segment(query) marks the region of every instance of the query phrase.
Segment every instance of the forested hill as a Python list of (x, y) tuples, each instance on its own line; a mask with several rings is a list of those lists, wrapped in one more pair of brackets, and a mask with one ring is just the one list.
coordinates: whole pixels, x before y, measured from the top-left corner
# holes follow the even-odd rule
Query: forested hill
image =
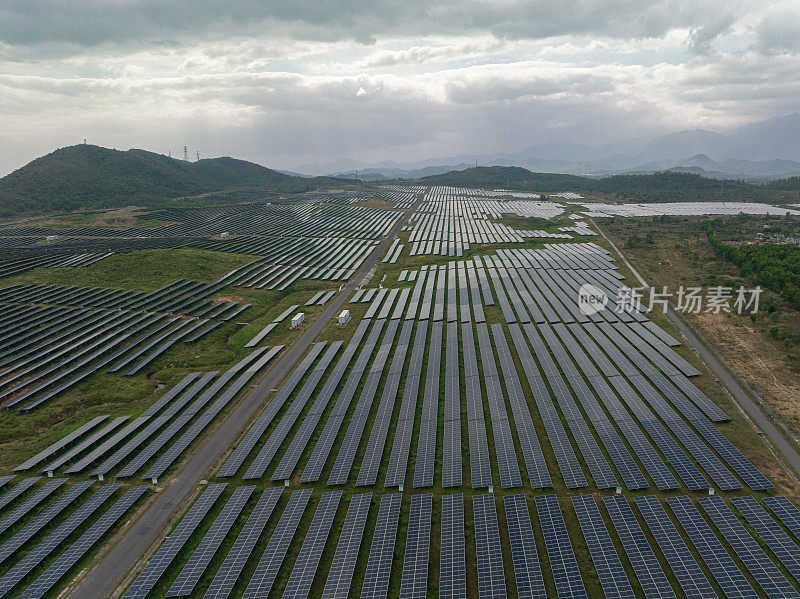
[(722, 181), (706, 178), (696, 174), (665, 171), (651, 174), (618, 175), (597, 179), (565, 174), (532, 172), (520, 167), (491, 166), (487, 167), (478, 167), (431, 176), (416, 180), (416, 184), (503, 188), (512, 190), (548, 193), (568, 191), (605, 194), (613, 199), (641, 202), (728, 201), (745, 202), (749, 201), (778, 203), (789, 202), (800, 202), (800, 178), (787, 179), (764, 185), (758, 185), (737, 181)]
[(250, 162), (229, 158), (215, 158), (189, 162), (138, 149), (122, 151), (84, 144), (62, 148), (35, 160), (0, 179), (0, 216), (49, 213), (87, 208), (106, 208), (133, 205), (163, 208), (176, 198), (221, 191), (238, 190), (262, 190), (282, 193), (309, 190), (337, 181), (327, 178), (303, 178), (284, 174)]

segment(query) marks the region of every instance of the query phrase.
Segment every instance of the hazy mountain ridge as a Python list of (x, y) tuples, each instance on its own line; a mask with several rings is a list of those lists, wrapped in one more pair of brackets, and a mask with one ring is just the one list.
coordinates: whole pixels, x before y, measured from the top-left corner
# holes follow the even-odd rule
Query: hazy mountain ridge
[[(800, 113), (745, 125), (724, 134), (700, 129), (681, 131), (653, 137), (642, 137), (609, 144), (594, 144), (559, 142), (532, 145), (518, 152), (480, 155), (476, 159), (481, 166), (519, 166), (532, 171), (605, 176), (614, 174), (656, 172), (669, 169), (702, 168), (708, 177), (764, 181), (791, 176), (800, 172)], [(476, 156), (463, 154), (402, 163), (390, 161), (367, 163), (346, 159), (327, 164), (299, 166), (292, 170), (311, 174), (352, 173), (368, 173), (371, 178), (386, 177), (420, 178), (410, 173), (439, 165), (475, 165)], [(705, 156), (709, 161), (704, 165), (696, 161), (697, 156)], [(397, 171), (408, 171), (400, 176)]]

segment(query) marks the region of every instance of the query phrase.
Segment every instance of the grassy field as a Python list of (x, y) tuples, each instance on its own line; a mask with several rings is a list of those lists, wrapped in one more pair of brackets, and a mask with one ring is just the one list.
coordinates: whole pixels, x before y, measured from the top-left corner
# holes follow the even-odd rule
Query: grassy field
[(5, 287), (13, 284), (36, 283), (50, 285), (90, 286), (139, 291), (150, 291), (158, 289), (178, 279), (184, 278), (207, 282), (212, 282), (228, 272), (251, 262), (258, 257), (253, 256), (188, 248), (145, 250), (113, 255), (89, 266), (72, 268), (38, 268), (19, 276), (0, 281), (0, 286)]

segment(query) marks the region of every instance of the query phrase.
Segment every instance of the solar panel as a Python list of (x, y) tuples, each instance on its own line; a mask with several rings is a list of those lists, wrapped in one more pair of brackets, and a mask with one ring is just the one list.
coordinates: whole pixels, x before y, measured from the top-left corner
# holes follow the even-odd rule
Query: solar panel
[(546, 592), (527, 503), (524, 495), (513, 495), (504, 497), (504, 502), (513, 562), (518, 598), (523, 599), (546, 599)]
[[(337, 395), (337, 399), (301, 476), (301, 482), (314, 482), (318, 480), (323, 470), (346, 414), (382, 332), (385, 322), (378, 319), (374, 324), (360, 353), (348, 376), (344, 385)], [(279, 472), (284, 473), (282, 461), (273, 475), (273, 481)], [(329, 391), (332, 395), (336, 388), (331, 386)], [(295, 459), (299, 461), (299, 453)]]
[(483, 373), (482, 380), (486, 389), (486, 395), (491, 421), (500, 480), (502, 488), (520, 487), (522, 483), (509, 421), (504, 400), (488, 330), (486, 323), (477, 323), (476, 326)]
[(272, 480), (284, 480), (290, 477), (328, 404), (352, 359), (371, 321), (362, 320), (357, 327), (346, 347), (341, 357), (335, 365), (311, 407), (306, 414), (303, 421), (278, 465), (273, 473)]
[[(324, 348), (325, 343), (321, 342), (314, 345), (298, 366), (293, 371), (262, 413), (247, 432), (232, 454), (220, 470), (216, 476), (227, 477), (235, 475), (247, 457), (264, 434), (275, 415), (276, 410), (270, 408), (273, 402), (277, 402), (282, 406), (300, 382)], [(259, 476), (263, 473), (268, 463), (262, 466), (264, 459), (257, 456), (250, 468), (253, 473), (260, 472)]]
[(7, 530), (44, 500), (54, 491), (60, 487), (68, 479), (62, 478), (49, 480), (45, 485), (6, 516), (0, 520), (0, 536)]
[(395, 433), (384, 485), (389, 488), (402, 484), (405, 479), (419, 391), (419, 385), (426, 345), (428, 321), (419, 321), (416, 325), (416, 332), (412, 351), (407, 371), (401, 404), (395, 427)]
[(172, 597), (189, 595), (197, 584), (244, 507), (255, 487), (238, 487), (227, 502), (209, 530), (205, 534), (200, 544), (195, 550), (168, 591), (166, 597)]
[(114, 493), (120, 488), (120, 484), (111, 484), (103, 487), (73, 513), (53, 532), (27, 554), (0, 578), (0, 596), (7, 594), (10, 590), (20, 582), (62, 543)]
[(128, 589), (123, 596), (126, 599), (145, 598), (153, 588), (180, 551), (189, 538), (205, 517), (227, 485), (225, 483), (208, 485), (200, 497), (191, 507), (186, 514), (166, 539), (154, 556), (148, 561), (145, 567)]
[(311, 496), (311, 489), (301, 489), (292, 493), (288, 503), (275, 529), (243, 595), (244, 599), (251, 599), (268, 595), (276, 578), (306, 507)]
[(382, 377), (385, 364), (394, 345), (399, 321), (390, 321), (387, 327), (386, 334), (377, 352), (374, 360), (364, 381), (359, 398), (338, 451), (327, 483), (329, 486), (345, 484), (349, 476), (355, 456), (363, 434), (375, 395)]
[(14, 469), (14, 472), (26, 470), (31, 468), (40, 462), (57, 452), (82, 435), (107, 419), (108, 415), (103, 415), (94, 418), (66, 436), (36, 455)]
[(462, 483), (461, 421), (460, 369), (458, 355), (459, 351), (457, 323), (447, 323), (445, 354), (444, 424), (443, 431), (442, 487), (460, 487)]
[(603, 501), (615, 527), (618, 536), (635, 572), (644, 593), (648, 597), (671, 598), (676, 596), (673, 590), (642, 530), (626, 498), (620, 495), (604, 497)]
[(124, 460), (132, 453), (166, 424), (169, 420), (189, 403), (209, 382), (215, 376), (217, 372), (207, 372), (187, 390), (171, 403), (158, 417), (154, 418), (151, 422), (124, 445), (116, 451), (91, 472), (93, 476), (105, 475)]
[(759, 546), (755, 539), (750, 535), (738, 519), (725, 504), (721, 497), (704, 497), (699, 499), (699, 503), (736, 554), (765, 592), (771, 598), (796, 598), (800, 595)]
[(314, 578), (334, 520), (342, 494), (341, 491), (323, 493), (319, 504), (316, 510), (309, 529), (299, 553), (283, 595), (284, 599), (301, 599), (309, 596)]
[(656, 496), (635, 497), (636, 504), (646, 523), (673, 572), (676, 579), (686, 595), (690, 599), (703, 599), (715, 596), (715, 592), (678, 531)]
[(37, 579), (19, 596), (32, 599), (43, 597), (101, 538), (115, 524), (146, 491), (148, 487), (143, 485), (131, 488), (76, 541)]
[(82, 481), (77, 483), (63, 494), (52, 504), (38, 515), (30, 522), (0, 547), (0, 564), (13, 554), (44, 527), (71, 503), (92, 486), (93, 481)]
[(547, 348), (538, 333), (536, 327), (529, 323), (523, 326), (525, 331), (553, 392), (582, 456), (586, 463), (598, 488), (602, 489), (615, 488), (618, 484), (617, 479), (599, 447), (580, 410), (575, 402)]
[[(161, 476), (180, 456), (237, 394), (256, 374), (266, 364), (283, 349), (282, 344), (271, 348), (235, 380), (231, 384), (222, 394), (170, 447), (148, 470), (142, 477), (146, 479), (154, 479)], [(194, 405), (178, 418), (174, 424), (177, 432), (177, 423), (182, 421), (189, 422), (186, 417)], [(208, 392), (209, 399), (214, 396), (210, 393), (213, 387)], [(206, 394), (203, 395), (196, 403), (202, 401)]]
[(518, 325), (509, 325), (509, 330), (518, 356), (530, 387), (540, 416), (546, 431), (548, 440), (558, 463), (565, 486), (570, 489), (586, 486), (587, 482), (584, 475), (548, 390)]
[(264, 490), (220, 568), (217, 572), (204, 597), (210, 599), (223, 599), (229, 596), (246, 563), (265, 527), (282, 493), (282, 488), (269, 488)]
[(443, 322), (434, 320), (431, 330), (423, 396), (422, 408), (418, 433), (417, 452), (413, 483), (415, 488), (428, 487), (433, 485), (434, 478), (438, 409), (440, 390), (440, 379), (443, 327)]
[(722, 590), (726, 597), (739, 598), (752, 598), (758, 596), (704, 519), (688, 496), (668, 497), (667, 502), (694, 546)]
[(412, 495), (410, 508), (400, 592), (400, 599), (424, 599), (427, 595), (428, 567), (430, 542), (432, 507), (432, 494), (427, 494)]
[(326, 581), (323, 596), (329, 599), (346, 599), (349, 594), (353, 573), (355, 569), (372, 497), (371, 492), (352, 496), (330, 569)]
[(770, 517), (755, 497), (748, 496), (744, 497), (734, 497), (731, 501), (736, 508), (789, 572), (796, 580), (800, 580), (800, 549), (783, 530), (777, 522)]
[(788, 498), (781, 496), (776, 497), (767, 497), (763, 499), (765, 503), (781, 522), (798, 539), (800, 539), (800, 512)]
[(383, 599), (387, 596), (402, 498), (402, 493), (382, 495), (374, 533), (361, 591), (361, 599)]
[(593, 496), (589, 495), (572, 497), (572, 502), (596, 572), (606, 599), (623, 598), (634, 598), (635, 595), (618, 554)]
[(110, 437), (65, 471), (68, 475), (80, 472), (116, 446), (153, 417), (175, 398), (199, 376), (201, 372), (195, 372), (188, 375), (168, 391), (140, 415), (121, 430)]
[(463, 494), (446, 495), (442, 497), (441, 535), (439, 573), (439, 599), (466, 599), (466, 572), (464, 518), (464, 503)]
[(403, 325), (384, 384), (377, 410), (373, 418), (372, 428), (361, 463), (356, 483), (357, 486), (374, 485), (377, 479), (379, 469), (385, 446), (397, 394), (414, 325), (413, 321), (405, 321)]
[(533, 423), (531, 416), (501, 324), (492, 324), (492, 334), (503, 374), (521, 448), (531, 486), (535, 488), (544, 488), (553, 486), (546, 463)]
[(29, 489), (39, 481), (42, 477), (32, 477), (30, 478), (24, 479), (9, 490), (0, 497), (0, 510), (4, 508)]
[(39, 470), (43, 473), (51, 473), (64, 464), (96, 443), (101, 439), (109, 434), (129, 419), (129, 416), (121, 416), (116, 418), (97, 431), (68, 450), (62, 453), (56, 459)]
[(471, 323), (463, 323), (462, 328), (462, 350), (465, 385), (464, 393), (466, 397), (469, 440), (470, 474), (472, 488), (486, 488), (492, 483), (491, 470), (480, 385), (480, 378), (477, 365), (473, 332)]
[(541, 527), (551, 571), (559, 599), (578, 599), (587, 597), (577, 562), (556, 495), (544, 495), (534, 497), (538, 517)]
[(0, 488), (2, 487), (9, 482), (16, 476), (14, 475), (3, 475), (5, 476), (0, 476)]
[(478, 584), (478, 595), (481, 599), (492, 598), (501, 598), (506, 596), (506, 589), (501, 545), (494, 496), (490, 494), (473, 495), (473, 504), (476, 552), (477, 561), (476, 565)]

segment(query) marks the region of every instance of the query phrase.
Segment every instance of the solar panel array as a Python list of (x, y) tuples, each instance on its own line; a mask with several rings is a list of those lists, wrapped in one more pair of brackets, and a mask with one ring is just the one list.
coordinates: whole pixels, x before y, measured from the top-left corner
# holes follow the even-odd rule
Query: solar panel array
[[(618, 311), (616, 292), (628, 290), (609, 252), (595, 243), (556, 243), (463, 255), (476, 244), (522, 241), (548, 232), (515, 230), (497, 221), (505, 214), (553, 217), (563, 209), (558, 204), (496, 192), (434, 187), (414, 209), (407, 241), (394, 240), (382, 257), (390, 276), (352, 295), (353, 311), (363, 315), (348, 342), (317, 342), (288, 375), (217, 473), (231, 482), (208, 485), (125, 593), (125, 597), (165, 596), (248, 597), (425, 597), (436, 587), (440, 597), (463, 599), (475, 588), (479, 597), (547, 597), (586, 597), (592, 591), (610, 597), (714, 597), (717, 587), (730, 596), (756, 596), (748, 577), (768, 596), (798, 597), (794, 582), (800, 574), (800, 511), (780, 497), (764, 501), (777, 522), (754, 496), (699, 499), (673, 495), (665, 501), (676, 520), (654, 496), (637, 496), (632, 505), (622, 490), (743, 490), (766, 491), (773, 485), (716, 426), (730, 418), (691, 381), (701, 373), (673, 349), (680, 344), (638, 310)], [(182, 280), (151, 294), (26, 286), (0, 291), (15, 334), (0, 338), (0, 364), (18, 341), (26, 322), (34, 323), (37, 337), (53, 334), (59, 316), (102, 340), (109, 323), (141, 337), (131, 347), (96, 345), (116, 354), (109, 367), (135, 375), (179, 338), (190, 339), (238, 312), (236, 306), (209, 306), (211, 295), (232, 285), (283, 290), (299, 278), (347, 279), (422, 191), (384, 190), (396, 210), (376, 210), (358, 205), (362, 194), (323, 194), (289, 207), (224, 210), (195, 224), (203, 233), (234, 231), (239, 237), (196, 243), (215, 250), (257, 253), (263, 257), (209, 285)], [(191, 373), (136, 419), (97, 417), (18, 468), (102, 475), (161, 477), (279, 350), (261, 346), (226, 373)], [(98, 508), (120, 488), (109, 484), (85, 501), (90, 482), (77, 483), (58, 496), (65, 481), (31, 478), (0, 497), (0, 562), (15, 560), (0, 578), (0, 596), (29, 577), (33, 582), (23, 597), (48, 594), (144, 494), (145, 487), (133, 487), (100, 517)], [(563, 485), (569, 489), (593, 487), (600, 495), (574, 495), (562, 508), (556, 495), (534, 495), (536, 520), (532, 521), (526, 493)], [(581, 285), (592, 284), (610, 296), (606, 311), (584, 314), (576, 298)], [(408, 251), (412, 256), (439, 255), (457, 259), (412, 267), (395, 277), (390, 265)], [(472, 495), (470, 519), (461, 493), (419, 493), (420, 488), (458, 489), (466, 485), (491, 492)], [(20, 358), (14, 380), (40, 372), (32, 355)], [(251, 509), (257, 487), (239, 484), (238, 477), (290, 487), (266, 486)], [(326, 289), (299, 301), (321, 306), (337, 293)], [(352, 487), (398, 488), (402, 492), (378, 494), (355, 493)], [(86, 530), (64, 550), (61, 546), (80, 526)], [(595, 233), (581, 224), (569, 228), (570, 235)], [(440, 551), (430, 551), (437, 524), (440, 528)], [(52, 302), (59, 314), (45, 314), (41, 302)], [(297, 309), (294, 305), (269, 324), (274, 326)], [(73, 350), (65, 337), (53, 353)], [(163, 317), (165, 308), (192, 318)], [(256, 346), (272, 328), (252, 339)], [(111, 313), (121, 305), (132, 314)]]

